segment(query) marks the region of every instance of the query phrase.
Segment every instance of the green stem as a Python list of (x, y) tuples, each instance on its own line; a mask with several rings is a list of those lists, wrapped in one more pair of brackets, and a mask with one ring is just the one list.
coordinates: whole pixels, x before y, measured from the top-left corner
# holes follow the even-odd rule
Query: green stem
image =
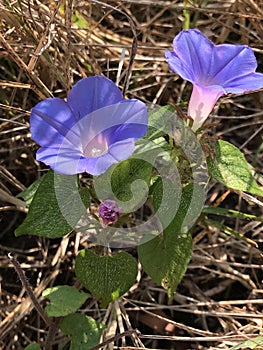
[[(186, 30), (190, 28), (190, 14), (189, 10), (185, 9), (183, 11), (184, 20), (183, 23), (183, 29)], [(187, 7), (189, 6), (188, 0), (185, 0), (183, 3), (184, 6)]]

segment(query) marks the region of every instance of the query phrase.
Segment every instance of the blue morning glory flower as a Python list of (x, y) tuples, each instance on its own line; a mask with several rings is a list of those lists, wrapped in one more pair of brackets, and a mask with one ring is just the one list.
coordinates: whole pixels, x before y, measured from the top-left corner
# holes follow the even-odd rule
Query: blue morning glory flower
[(96, 76), (82, 79), (74, 85), (66, 100), (58, 98), (48, 98), (40, 102), (32, 109), (30, 119), (30, 129), (33, 139), (42, 147), (37, 151), (36, 159), (48, 165), (56, 172), (61, 174), (70, 175), (86, 172), (93, 175), (99, 175), (103, 173), (112, 165), (128, 158), (134, 152), (135, 140), (143, 136), (147, 130), (148, 116), (145, 104), (136, 99), (124, 100), (121, 92), (111, 80), (100, 76)]
[(192, 117), (193, 121), (193, 129), (196, 130), (201, 126), (208, 116), (217, 101), (222, 95), (230, 93), (235, 94), (240, 94), (249, 91), (259, 89), (263, 87), (263, 74), (256, 73), (257, 64), (255, 56), (252, 49), (244, 45), (236, 45), (226, 44), (216, 45), (212, 42), (198, 30), (194, 29), (181, 31), (173, 40), (173, 51), (165, 51), (165, 56), (170, 68), (184, 79), (190, 81), (193, 85), (193, 89), (189, 103), (188, 110), (188, 115)]

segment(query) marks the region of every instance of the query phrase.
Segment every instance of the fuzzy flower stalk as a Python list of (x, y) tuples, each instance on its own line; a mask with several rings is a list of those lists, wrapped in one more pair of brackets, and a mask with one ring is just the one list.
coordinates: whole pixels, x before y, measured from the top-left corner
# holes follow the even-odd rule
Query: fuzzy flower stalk
[(245, 45), (236, 45), (226, 44), (216, 45), (199, 31), (199, 30), (193, 29), (181, 31), (173, 40), (173, 51), (165, 51), (165, 57), (171, 69), (185, 80), (189, 81), (193, 84), (193, 88), (188, 107), (188, 114), (193, 120), (193, 130), (195, 131), (200, 128), (209, 115), (217, 101), (223, 94), (241, 94), (245, 92), (259, 89), (263, 87), (263, 74), (255, 72), (257, 67), (256, 59), (253, 50)]
[(147, 130), (148, 116), (145, 104), (136, 99), (124, 100), (121, 92), (111, 80), (100, 76), (96, 76), (82, 79), (74, 85), (66, 100), (58, 98), (48, 98), (38, 103), (32, 110), (30, 118), (30, 129), (33, 139), (41, 146), (37, 153), (36, 158), (51, 167), (56, 173), (70, 175), (86, 172), (93, 175), (99, 175), (105, 172), (110, 166), (128, 158), (133, 154), (135, 147), (135, 140), (143, 136)]

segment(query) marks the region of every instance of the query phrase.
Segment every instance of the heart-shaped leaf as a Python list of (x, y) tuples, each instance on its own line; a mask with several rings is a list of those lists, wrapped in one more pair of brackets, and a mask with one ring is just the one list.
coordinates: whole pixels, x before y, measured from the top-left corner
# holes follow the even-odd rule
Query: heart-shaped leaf
[(112, 198), (113, 194), (116, 200), (122, 201), (119, 204), (125, 212), (130, 212), (141, 206), (146, 201), (148, 194), (148, 189), (152, 171), (152, 165), (146, 161), (139, 159), (131, 158), (121, 162), (110, 170), (94, 179), (94, 186), (97, 193), (101, 200)]
[(246, 349), (262, 349), (263, 341), (263, 336), (259, 336), (252, 339), (247, 340), (230, 348), (229, 349), (229, 350)]
[(86, 212), (86, 208), (89, 204), (88, 191), (79, 189), (76, 176), (72, 176), (55, 174), (53, 171), (49, 171), (37, 185), (35, 194), (29, 207), (29, 211), (25, 220), (15, 231), (16, 236), (27, 234), (42, 236), (53, 238), (61, 237), (72, 231), (82, 215)]
[(27, 346), (26, 347), (24, 350), (40, 350), (40, 345), (39, 345), (35, 343), (33, 344), (31, 344)]
[[(153, 140), (165, 134), (164, 129), (165, 124), (170, 124), (171, 121), (173, 116), (177, 115), (175, 108), (170, 105), (165, 105), (167, 106), (157, 107), (152, 108), (154, 109), (149, 109), (149, 122), (148, 129), (144, 137), (145, 138)], [(165, 128), (166, 130), (168, 129), (169, 131), (169, 128)]]
[(54, 316), (55, 317), (65, 316), (75, 312), (86, 300), (89, 296), (89, 293), (80, 292), (74, 287), (66, 285), (60, 285), (62, 286), (57, 286), (45, 289), (42, 294), (44, 298), (45, 297), (49, 299), (51, 303), (46, 306), (45, 310), (50, 317)]
[(131, 255), (125, 252), (118, 253), (112, 256), (99, 256), (88, 250), (81, 250), (76, 259), (75, 272), (78, 279), (95, 297), (101, 301), (102, 306), (106, 305), (110, 302), (116, 299), (128, 291), (135, 281), (137, 274), (137, 262)]
[(208, 157), (207, 162), (209, 170), (214, 178), (219, 182), (223, 184), (232, 189), (237, 190), (243, 191), (258, 195), (263, 196), (263, 191), (258, 185), (254, 179), (252, 174), (250, 165), (247, 162), (243, 154), (239, 150), (239, 149), (230, 143), (222, 140), (218, 140), (216, 144), (214, 158)]
[(43, 176), (41, 177), (35, 181), (27, 188), (21, 192), (17, 195), (18, 198), (22, 198), (26, 203), (28, 205), (30, 205), (38, 188), (40, 184), (44, 178), (46, 176)]
[(98, 344), (103, 331), (105, 329), (105, 325), (96, 321), (92, 318), (82, 314), (78, 313), (73, 314), (69, 315), (62, 319), (60, 323), (60, 327), (63, 332), (71, 337), (71, 345), (70, 350), (88, 350), (94, 348)]
[(173, 294), (182, 278), (186, 270), (192, 254), (192, 240), (190, 235), (184, 234), (179, 235), (174, 231), (171, 225), (164, 231), (163, 235), (160, 235), (138, 247), (138, 251), (139, 259), (145, 272), (158, 284), (162, 285), (167, 291), (169, 298), (172, 298)]
[[(174, 184), (170, 181), (170, 187), (166, 185), (167, 189), (164, 194), (163, 180), (158, 179), (152, 189), (153, 205), (164, 228), (168, 227), (167, 223), (172, 226), (173, 232), (188, 232), (200, 215), (205, 201), (205, 189), (197, 184), (191, 183), (187, 185), (182, 189), (178, 186), (180, 188), (174, 188)], [(166, 205), (160, 206), (163, 199), (164, 195), (166, 200)], [(168, 179), (165, 179), (169, 185)], [(169, 203), (169, 208), (167, 205)]]

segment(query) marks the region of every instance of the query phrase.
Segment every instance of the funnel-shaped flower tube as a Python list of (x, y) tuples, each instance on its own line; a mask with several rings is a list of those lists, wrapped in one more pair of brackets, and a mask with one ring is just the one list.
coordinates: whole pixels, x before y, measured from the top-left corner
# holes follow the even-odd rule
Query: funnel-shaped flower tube
[(147, 130), (148, 116), (145, 104), (137, 100), (124, 100), (121, 92), (113, 82), (105, 77), (96, 76), (82, 79), (73, 86), (66, 101), (59, 98), (48, 98), (38, 103), (32, 110), (30, 118), (30, 129), (33, 139), (42, 147), (38, 150), (36, 158), (48, 165), (56, 172), (61, 174), (70, 175), (86, 172), (93, 175), (99, 175), (105, 172), (111, 165), (128, 158), (134, 152), (135, 140), (143, 136)]
[(173, 51), (165, 51), (165, 57), (171, 69), (185, 80), (190, 81), (193, 85), (193, 89), (188, 108), (188, 115), (192, 117), (193, 121), (193, 129), (196, 130), (201, 126), (208, 116), (217, 101), (222, 95), (230, 93), (235, 94), (240, 94), (249, 91), (259, 89), (263, 87), (263, 74), (256, 73), (257, 64), (255, 56), (252, 49), (244, 45), (236, 45), (226, 44), (216, 45), (212, 42), (198, 30), (194, 29), (181, 31), (173, 40)]

